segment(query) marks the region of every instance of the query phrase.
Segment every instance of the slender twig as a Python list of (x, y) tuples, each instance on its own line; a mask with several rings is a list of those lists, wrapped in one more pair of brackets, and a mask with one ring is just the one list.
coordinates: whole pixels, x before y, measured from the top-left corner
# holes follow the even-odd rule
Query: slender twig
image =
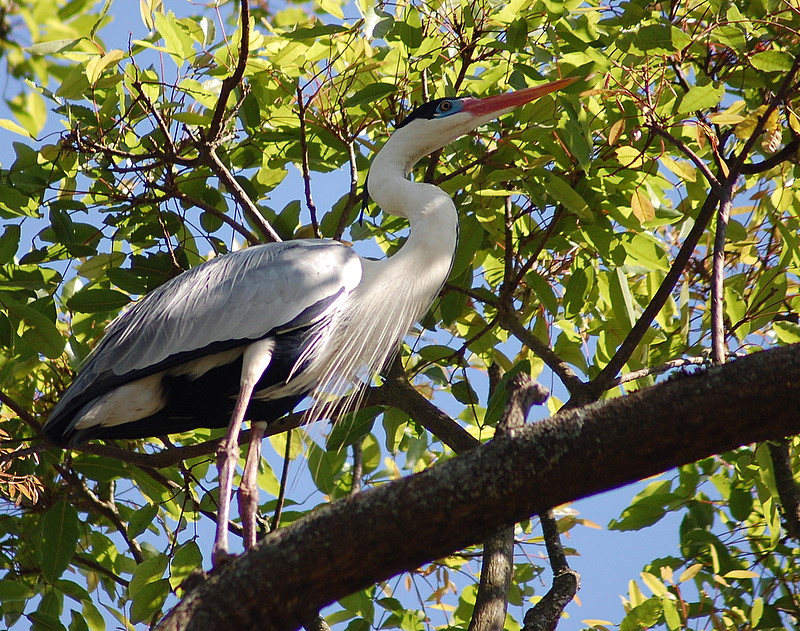
[(663, 373), (673, 369), (692, 365), (697, 366), (705, 365), (707, 361), (704, 357), (691, 357), (689, 358), (682, 358), (668, 361), (658, 366), (644, 368), (639, 370), (624, 374), (614, 380), (613, 385), (615, 386), (634, 381), (646, 377)]
[(41, 434), (41, 424), (36, 420), (32, 414), (13, 398), (2, 390), (0, 390), (0, 403), (7, 406), (10, 409), (26, 424), (34, 430), (37, 434)]
[(102, 515), (111, 522), (126, 543), (136, 563), (142, 563), (145, 559), (141, 547), (135, 538), (129, 537), (128, 533), (127, 526), (123, 521), (114, 503), (110, 501), (104, 501), (93, 492), (87, 485), (85, 480), (78, 477), (62, 468), (58, 468), (62, 476), (73, 480), (72, 488), (77, 488), (96, 512)]
[(299, 124), (299, 139), (301, 150), (301, 167), (306, 205), (309, 211), (313, 230), (316, 237), (321, 237), (318, 220), (317, 209), (313, 200), (311, 188), (311, 178), (308, 148), (306, 122), (306, 112), (309, 104), (304, 102), (302, 89), (298, 84), (297, 91), (298, 114)]
[(660, 126), (654, 123), (650, 123), (646, 126), (651, 132), (667, 140), (680, 150), (695, 166), (705, 178), (714, 192), (719, 196), (720, 194), (720, 182), (707, 165), (685, 142), (671, 134)]
[(109, 578), (120, 586), (127, 588), (129, 584), (129, 581), (117, 575), (106, 567), (95, 561), (77, 555), (72, 558), (72, 562), (77, 565), (79, 565), (101, 574)]
[(757, 163), (743, 164), (741, 171), (743, 175), (751, 175), (761, 173), (773, 168), (781, 163), (794, 157), (800, 149), (800, 136), (795, 135), (790, 142), (785, 145), (781, 150), (769, 157)]
[[(340, 239), (350, 220), (350, 212), (356, 205), (359, 198), (357, 156), (353, 140), (348, 140), (346, 144), (348, 152), (348, 161), (350, 180), (350, 188), (348, 197), (342, 209), (333, 237), (335, 239)], [(368, 195), (365, 183), (364, 188), (363, 195)]]
[(580, 586), (580, 575), (569, 567), (560, 539), (557, 522), (551, 509), (540, 516), (544, 539), (548, 554), (549, 561), (553, 572), (553, 583), (550, 589), (539, 602), (525, 614), (523, 631), (553, 631), (556, 627), (566, 606), (573, 600)]
[(506, 312), (501, 314), (499, 319), (501, 326), (511, 333), (544, 361), (547, 365), (561, 380), (570, 393), (573, 399), (585, 402), (591, 400), (591, 393), (588, 389), (588, 384), (584, 383), (572, 369), (567, 362), (561, 359), (551, 348), (541, 341), (530, 331), (521, 324), (514, 313)]
[(233, 90), (240, 85), (243, 78), (249, 54), (250, 23), (249, 22), (249, 0), (240, 0), (240, 19), (241, 39), (236, 66), (232, 74), (225, 78), (222, 82), (219, 96), (208, 132), (207, 139), (212, 145), (216, 145), (220, 140), (222, 134), (228, 100)]
[(264, 218), (258, 208), (217, 155), (215, 148), (209, 145), (204, 147), (204, 154), (207, 158), (206, 163), (243, 208), (245, 214), (256, 227), (271, 241), (278, 242), (283, 241), (276, 231)]
[(157, 190), (160, 190), (180, 200), (190, 204), (214, 216), (245, 238), (250, 245), (254, 245), (260, 242), (259, 238), (251, 231), (246, 227), (235, 220), (224, 212), (204, 201), (188, 195), (173, 185), (168, 187), (160, 185), (156, 183), (151, 183), (151, 186)]
[(712, 361), (716, 364), (724, 364), (726, 357), (724, 319), (724, 278), (725, 254), (724, 250), (726, 241), (728, 223), (731, 211), (731, 198), (730, 191), (728, 187), (718, 193), (719, 199), (719, 206), (712, 259), (711, 300)]
[(276, 507), (270, 527), (272, 531), (276, 530), (280, 524), (280, 520), (285, 501), (285, 492), (287, 488), (291, 450), (292, 431), (289, 429), (286, 434), (286, 444), (284, 452), (282, 470), (278, 496), (276, 499)]
[(380, 388), (371, 388), (365, 397), (371, 405), (389, 405), (405, 412), (423, 426), (456, 453), (463, 453), (479, 445), (480, 441), (475, 438), (456, 422), (415, 389), (406, 377), (399, 360), (396, 359), (386, 371), (386, 380)]
[(358, 493), (361, 489), (363, 484), (363, 439), (361, 439), (352, 444), (352, 455), (353, 459), (352, 470), (352, 478), (350, 494)]

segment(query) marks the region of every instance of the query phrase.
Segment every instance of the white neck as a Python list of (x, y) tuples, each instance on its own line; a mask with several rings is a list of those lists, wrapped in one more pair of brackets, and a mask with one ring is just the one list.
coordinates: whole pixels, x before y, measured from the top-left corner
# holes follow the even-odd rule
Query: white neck
[(373, 160), (368, 177), (368, 189), (372, 198), (385, 213), (408, 218), (410, 225), (410, 234), (404, 246), (392, 257), (383, 263), (390, 268), (395, 267), (405, 276), (404, 281), (422, 301), (429, 301), (421, 309), (427, 309), (449, 273), (456, 247), (458, 231), (458, 218), (454, 202), (442, 189), (430, 184), (412, 182), (408, 178), (409, 171), (420, 158), (430, 152), (430, 146), (420, 140), (418, 133), (409, 132), (404, 128), (395, 132)]

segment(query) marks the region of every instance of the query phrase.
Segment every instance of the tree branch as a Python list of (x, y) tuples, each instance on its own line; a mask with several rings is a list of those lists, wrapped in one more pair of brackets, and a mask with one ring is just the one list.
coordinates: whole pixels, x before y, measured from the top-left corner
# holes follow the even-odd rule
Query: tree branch
[[(484, 541), (483, 558), (479, 585), (468, 631), (502, 631), (505, 627), (509, 590), (513, 576), (514, 525), (500, 527)], [(531, 379), (527, 374), (519, 373), (507, 382), (508, 399), (504, 413), (497, 428), (496, 437), (503, 436), (516, 429), (523, 427), (528, 413), (532, 405), (544, 403), (549, 395), (547, 390)]]
[(541, 516), (541, 524), (550, 564), (553, 572), (553, 583), (550, 589), (539, 602), (525, 614), (523, 631), (553, 631), (556, 627), (566, 606), (572, 601), (580, 586), (580, 575), (569, 567), (560, 539), (557, 522), (551, 509)]
[(296, 628), (330, 602), (403, 571), (407, 571), (484, 539), (488, 532), (565, 503), (753, 442), (769, 440), (800, 432), (800, 420), (793, 405), (800, 395), (800, 346), (794, 345), (748, 356), (697, 375), (674, 380), (598, 404), (592, 404), (525, 427), (421, 473), (389, 483), (323, 507), (298, 522), (274, 532), (246, 554), (231, 561), (188, 596), (159, 624), (162, 631), (226, 629), (256, 624), (265, 631)]
[(796, 541), (800, 541), (800, 489), (795, 481), (791, 464), (790, 441), (786, 439), (768, 443), (773, 466), (774, 474), (782, 511), (784, 527), (788, 535)]

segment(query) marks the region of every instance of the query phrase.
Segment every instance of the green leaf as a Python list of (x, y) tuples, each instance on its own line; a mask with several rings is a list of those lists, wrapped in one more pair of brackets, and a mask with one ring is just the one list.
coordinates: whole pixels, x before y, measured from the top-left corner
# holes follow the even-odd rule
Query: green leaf
[(785, 344), (792, 344), (800, 342), (800, 324), (786, 321), (777, 321), (772, 323), (772, 328), (779, 340)]
[(60, 500), (47, 511), (42, 519), (42, 538), (37, 550), (42, 573), (45, 579), (52, 583), (56, 581), (68, 566), (75, 552), (80, 531), (79, 518), (76, 510), (65, 500)]
[(19, 224), (8, 224), (0, 237), (0, 265), (4, 265), (12, 262), (18, 250), (20, 240), (21, 230)]
[(546, 186), (546, 190), (555, 200), (563, 205), (566, 209), (575, 214), (582, 220), (593, 221), (594, 217), (589, 206), (582, 196), (575, 191), (564, 179), (557, 175), (552, 173), (548, 175)]
[(144, 561), (136, 566), (133, 576), (128, 585), (128, 597), (133, 599), (143, 589), (162, 577), (168, 565), (168, 557), (164, 554), (159, 554)]
[(52, 55), (71, 50), (77, 46), (84, 38), (77, 39), (60, 39), (34, 44), (24, 49), (30, 56), (41, 56)]
[(145, 532), (156, 517), (158, 513), (158, 506), (153, 504), (147, 503), (131, 515), (128, 525), (127, 533), (130, 538), (135, 538)]
[(0, 304), (7, 310), (8, 314), (17, 318), (24, 323), (23, 339), (36, 351), (49, 358), (53, 359), (60, 356), (65, 346), (65, 341), (50, 318), (32, 306), (20, 303), (4, 294), (0, 294)]
[(162, 608), (170, 591), (169, 581), (166, 579), (161, 579), (145, 585), (141, 587), (133, 598), (130, 613), (131, 622), (135, 623), (142, 622), (147, 620)]
[(376, 407), (369, 407), (352, 414), (348, 414), (336, 421), (333, 426), (326, 442), (326, 446), (328, 450), (340, 450), (357, 442), (370, 432), (376, 418), (380, 412), (380, 408)]
[(70, 310), (83, 313), (95, 313), (100, 312), (113, 311), (125, 306), (131, 301), (129, 296), (117, 290), (112, 289), (90, 288), (86, 288), (76, 293), (67, 300), (67, 306)]
[(34, 595), (33, 594), (32, 590), (25, 584), (9, 579), (2, 579), (0, 582), (0, 603), (13, 602), (23, 602)]
[(327, 451), (312, 443), (308, 449), (308, 458), (307, 465), (313, 481), (319, 490), (326, 494), (332, 494), (336, 485), (336, 480), (342, 475), (342, 468), (347, 457), (345, 450), (337, 451)]
[(359, 90), (345, 101), (345, 107), (352, 107), (358, 105), (371, 103), (380, 100), (384, 99), (389, 95), (397, 92), (397, 86), (390, 83), (378, 82), (369, 85)]
[(687, 114), (699, 111), (706, 111), (718, 105), (721, 101), (725, 93), (725, 89), (723, 85), (717, 86), (712, 84), (708, 84), (703, 86), (693, 85), (682, 98), (678, 107), (678, 114)]
[(203, 555), (199, 547), (195, 541), (190, 541), (178, 547), (170, 563), (170, 576), (169, 581), (173, 590), (178, 588), (183, 581), (195, 570), (202, 570)]
[(329, 35), (346, 32), (348, 29), (343, 26), (332, 24), (325, 25), (321, 23), (311, 27), (302, 27), (283, 35), (284, 38), (292, 40), (315, 39)]
[(26, 137), (27, 138), (32, 138), (31, 134), (24, 128), (18, 124), (8, 119), (0, 119), (0, 127)]
[(757, 69), (766, 72), (781, 72), (790, 70), (794, 59), (792, 55), (787, 52), (776, 50), (768, 50), (753, 54), (748, 58), (751, 64)]

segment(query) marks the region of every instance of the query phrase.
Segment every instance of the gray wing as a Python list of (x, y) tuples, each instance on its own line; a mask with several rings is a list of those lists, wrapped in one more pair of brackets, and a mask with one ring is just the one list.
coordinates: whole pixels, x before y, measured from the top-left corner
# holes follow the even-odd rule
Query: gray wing
[(226, 342), (256, 340), (285, 325), (297, 326), (308, 323), (298, 321), (299, 316), (315, 311), (314, 306), (350, 292), (361, 280), (361, 259), (348, 247), (338, 242), (319, 240), (297, 240), (283, 243), (256, 246), (214, 259), (178, 276), (147, 295), (117, 318), (108, 328), (105, 336), (87, 360), (73, 384), (53, 411), (50, 421), (88, 390), (95, 392), (100, 383), (118, 384), (126, 381), (126, 375), (136, 378), (155, 372), (184, 358), (201, 355), (204, 349), (220, 349)]

